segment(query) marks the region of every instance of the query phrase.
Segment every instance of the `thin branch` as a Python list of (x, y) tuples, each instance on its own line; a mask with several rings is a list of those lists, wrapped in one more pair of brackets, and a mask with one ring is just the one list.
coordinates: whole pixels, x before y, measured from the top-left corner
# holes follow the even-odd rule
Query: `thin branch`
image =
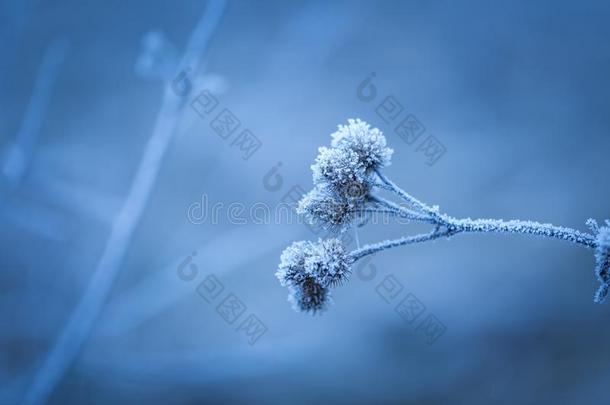
[(493, 219), (477, 219), (473, 220), (468, 218), (466, 219), (450, 219), (448, 223), (461, 232), (503, 233), (516, 233), (547, 237), (563, 240), (579, 244), (591, 249), (596, 248), (595, 236), (569, 228), (557, 226), (550, 224), (531, 221), (513, 220), (506, 221)]
[[(440, 226), (451, 228), (456, 232), (509, 233), (516, 233), (533, 235), (554, 238), (571, 242), (582, 245), (588, 248), (595, 248), (595, 237), (590, 234), (581, 232), (574, 229), (531, 221), (511, 220), (507, 221), (492, 219), (479, 219), (473, 220), (469, 218), (463, 219), (452, 218), (446, 215), (442, 215), (434, 208), (428, 206), (410, 195), (386, 177), (381, 172), (377, 171), (379, 178), (395, 193), (415, 207), (430, 215), (432, 222)], [(391, 204), (393, 208), (399, 207), (395, 204), (387, 201), (381, 201), (376, 196), (376, 199), (383, 205)]]
[[(596, 247), (595, 239), (593, 235), (588, 234), (569, 228), (555, 226), (551, 224), (546, 224), (530, 221), (523, 221), (515, 220), (507, 221), (488, 219), (482, 219), (474, 220), (469, 219), (453, 219), (449, 222), (438, 223), (434, 230), (429, 233), (395, 239), (367, 245), (350, 253), (350, 255), (354, 261), (371, 254), (394, 247), (424, 242), (436, 239), (443, 236), (450, 236), (464, 232), (499, 233), (516, 233), (553, 238), (571, 242), (592, 249)], [(441, 227), (445, 230), (440, 231)]]
[(58, 37), (52, 41), (46, 50), (38, 72), (35, 84), (20, 127), (14, 142), (10, 147), (3, 163), (2, 173), (7, 179), (10, 192), (18, 187), (29, 164), (34, 151), (52, 94), (63, 63), (66, 57), (69, 45), (68, 40), (64, 37)]
[(416, 209), (433, 217), (434, 218), (440, 219), (440, 217), (437, 210), (425, 204), (409, 194), (394, 183), (378, 170), (376, 172), (378, 176), (383, 183), (387, 185), (389, 190), (392, 191), (400, 197), (406, 202), (412, 205)]
[(350, 252), (350, 256), (354, 262), (365, 256), (376, 253), (383, 250), (389, 249), (394, 247), (434, 240), (444, 236), (449, 236), (453, 233), (449, 230), (441, 231), (435, 229), (428, 233), (415, 235), (415, 236), (404, 237), (392, 240), (387, 240), (373, 244), (369, 244), (359, 249)]
[(431, 223), (435, 223), (435, 219), (426, 214), (422, 214), (411, 210), (401, 206), (393, 202), (378, 196), (372, 195), (369, 197), (369, 201), (377, 204), (390, 210), (394, 212), (400, 213), (402, 217), (408, 218), (414, 221), (424, 222)]
[(430, 219), (424, 216), (407, 212), (404, 212), (400, 210), (390, 209), (384, 209), (377, 208), (373, 209), (362, 209), (354, 212), (357, 214), (385, 214), (409, 220), (409, 221), (418, 222), (430, 223)]

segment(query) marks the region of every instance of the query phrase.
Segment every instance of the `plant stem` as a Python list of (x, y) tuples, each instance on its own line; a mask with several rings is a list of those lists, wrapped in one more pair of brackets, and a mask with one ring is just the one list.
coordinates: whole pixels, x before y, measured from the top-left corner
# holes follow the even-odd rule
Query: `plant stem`
[(511, 233), (540, 236), (562, 240), (578, 244), (590, 249), (596, 249), (596, 236), (570, 228), (557, 226), (551, 224), (520, 220), (478, 219), (465, 218), (459, 219), (440, 214), (437, 209), (428, 206), (407, 193), (378, 171), (377, 174), (383, 183), (376, 186), (391, 190), (421, 213), (410, 210), (383, 198), (373, 195), (369, 197), (371, 202), (385, 208), (369, 210), (367, 211), (382, 213), (390, 213), (410, 220), (430, 223), (435, 225), (435, 229), (428, 233), (388, 240), (373, 244), (366, 245), (351, 252), (351, 257), (355, 261), (363, 257), (389, 248), (434, 240), (444, 236), (450, 236), (460, 233)]
[(516, 233), (547, 237), (568, 241), (593, 249), (596, 245), (594, 236), (569, 228), (557, 226), (550, 224), (531, 221), (511, 220), (507, 221), (492, 219), (479, 219), (473, 220), (469, 218), (465, 219), (456, 219), (452, 218), (448, 220), (448, 226), (453, 227), (458, 232), (507, 233)]
[[(429, 233), (389, 240), (367, 245), (350, 253), (354, 261), (371, 254), (394, 247), (434, 240), (444, 236), (450, 236), (464, 232), (499, 233), (514, 233), (548, 237), (571, 242), (592, 249), (596, 247), (594, 236), (573, 229), (535, 222), (514, 220), (506, 221), (490, 219), (457, 219), (445, 217), (442, 223)], [(443, 227), (443, 231), (438, 230)]]
[[(372, 195), (369, 198), (369, 202), (370, 201), (384, 207), (389, 211), (397, 215), (414, 221), (431, 223), (432, 224), (436, 223), (434, 219), (428, 215), (419, 213), (400, 206), (391, 201), (390, 201), (378, 196)], [(387, 212), (384, 210), (376, 209), (377, 212)]]
[(405, 201), (410, 204), (415, 208), (422, 212), (427, 214), (433, 218), (440, 219), (437, 209), (430, 207), (409, 194), (403, 190), (390, 180), (384, 175), (379, 171), (376, 172), (380, 179), (387, 187), (391, 191), (392, 191), (402, 198)]
[[(547, 237), (571, 242), (592, 249), (596, 248), (595, 236), (572, 229), (530, 221), (511, 220), (507, 221), (491, 219), (458, 219), (442, 216), (434, 230), (429, 233), (389, 240), (367, 245), (350, 253), (354, 261), (366, 256), (389, 248), (433, 240), (443, 236), (450, 236), (464, 232), (499, 233), (514, 233)], [(441, 227), (445, 230), (440, 231)]]
[(447, 230), (440, 232), (436, 229), (428, 233), (415, 235), (414, 236), (404, 237), (392, 240), (387, 240), (380, 242), (366, 245), (359, 249), (354, 250), (349, 254), (354, 262), (365, 256), (387, 249), (394, 247), (434, 240), (443, 236), (449, 236), (451, 232)]

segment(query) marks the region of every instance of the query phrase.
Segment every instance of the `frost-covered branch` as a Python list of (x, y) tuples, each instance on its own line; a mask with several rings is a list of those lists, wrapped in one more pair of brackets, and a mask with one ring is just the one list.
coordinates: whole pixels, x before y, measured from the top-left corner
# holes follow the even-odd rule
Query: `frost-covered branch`
[(436, 208), (430, 207), (425, 204), (409, 194), (403, 190), (382, 174), (380, 170), (376, 170), (376, 174), (387, 187), (391, 191), (395, 193), (402, 199), (416, 209), (424, 213), (428, 214), (431, 218), (439, 219), (439, 215)]
[(533, 235), (559, 239), (579, 244), (592, 249), (596, 247), (595, 236), (569, 228), (531, 221), (512, 220), (508, 221), (489, 219), (478, 219), (474, 220), (468, 219), (451, 220), (451, 222), (459, 232), (469, 232), (516, 233)]
[[(377, 196), (371, 195), (368, 200), (373, 203), (377, 204), (378, 206), (386, 208), (387, 210), (396, 214), (396, 215), (413, 221), (420, 222), (434, 223), (434, 220), (428, 215), (419, 213), (411, 210), (407, 208), (401, 206), (393, 202)], [(377, 208), (377, 212), (384, 210)]]
[[(389, 165), (393, 151), (386, 146), (386, 139), (378, 129), (372, 128), (365, 121), (349, 119), (347, 125), (340, 125), (338, 131), (332, 134), (331, 148), (321, 147), (315, 162), (312, 166), (314, 187), (299, 203), (298, 211), (309, 221), (341, 233), (355, 224), (361, 226), (367, 221), (360, 221), (365, 215), (386, 214), (412, 222), (428, 223), (434, 228), (429, 232), (366, 245), (348, 253), (339, 240), (334, 238), (312, 242), (296, 242), (284, 251), (276, 277), (290, 290), (290, 300), (296, 309), (314, 313), (324, 310), (330, 299), (330, 288), (345, 282), (350, 274), (350, 266), (356, 261), (368, 255), (395, 247), (426, 242), (463, 233), (498, 233), (530, 235), (567, 241), (595, 251), (596, 266), (595, 273), (601, 285), (593, 298), (597, 302), (603, 302), (610, 289), (610, 221), (606, 220), (606, 226), (600, 226), (591, 218), (585, 222), (593, 233), (587, 233), (569, 228), (531, 221), (516, 220), (456, 218), (440, 213), (438, 206), (430, 206), (409, 194), (386, 176), (381, 169)], [(376, 191), (390, 191), (408, 205), (408, 208), (379, 196)]]
[(434, 240), (444, 236), (450, 236), (451, 231), (447, 230), (441, 231), (435, 229), (428, 233), (420, 234), (412, 236), (399, 238), (392, 240), (387, 240), (373, 244), (369, 244), (359, 249), (350, 252), (349, 254), (353, 261), (356, 261), (368, 255), (376, 253), (380, 251), (395, 247), (424, 242)]

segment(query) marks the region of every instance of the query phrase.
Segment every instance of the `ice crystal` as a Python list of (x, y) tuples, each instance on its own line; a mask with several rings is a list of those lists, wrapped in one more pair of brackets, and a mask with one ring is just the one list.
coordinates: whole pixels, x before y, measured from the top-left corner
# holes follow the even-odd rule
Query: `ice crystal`
[(586, 220), (586, 224), (589, 229), (595, 234), (597, 234), (599, 230), (599, 226), (596, 220), (592, 218), (590, 218)]
[(331, 135), (332, 139), (331, 145), (335, 148), (352, 150), (358, 157), (359, 162), (365, 170), (375, 170), (387, 166), (391, 163), (391, 156), (394, 151), (386, 146), (386, 139), (382, 132), (376, 128), (371, 128), (369, 124), (359, 119), (348, 119), (348, 125), (338, 125), (338, 131)]

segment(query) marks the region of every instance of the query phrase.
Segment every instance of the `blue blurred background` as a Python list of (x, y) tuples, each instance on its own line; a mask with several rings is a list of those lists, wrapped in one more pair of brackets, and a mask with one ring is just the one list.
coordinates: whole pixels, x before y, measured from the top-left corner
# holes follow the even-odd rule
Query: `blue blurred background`
[[(263, 203), (272, 207), (311, 187), (310, 165), (337, 125), (358, 116), (384, 131), (395, 153), (387, 174), (414, 195), (455, 216), (535, 219), (585, 230), (586, 218), (609, 218), (610, 128), (610, 4), (606, 2), (299, 1), (67, 1), (3, 0), (0, 12), (0, 165), (2, 169), (0, 195), (0, 322), (0, 400), (4, 403), (200, 403), (204, 402), (269, 403), (602, 403), (608, 400), (610, 307), (591, 302), (596, 285), (592, 252), (562, 242), (516, 236), (472, 235), (386, 251), (361, 266), (348, 285), (335, 290), (333, 307), (316, 317), (293, 312), (274, 274), (282, 249), (294, 240), (318, 238), (303, 224), (194, 220), (186, 212), (205, 198), (208, 204)], [(431, 166), (425, 154), (396, 135), (393, 127), (411, 113), (439, 143), (446, 152)], [(361, 244), (420, 230), (410, 225), (375, 226), (360, 231)], [(225, 141), (210, 124), (225, 107), (241, 122), (238, 130)], [(408, 323), (395, 310), (396, 304), (410, 293), (426, 307), (419, 319)], [(405, 108), (395, 122), (385, 122), (376, 107), (390, 95)], [(200, 115), (190, 104), (206, 88), (218, 103), (213, 113)], [(418, 324), (432, 313), (445, 331), (431, 344)], [(226, 320), (221, 305), (231, 292), (244, 306), (239, 318)], [(247, 127), (261, 146), (248, 157), (235, 138)], [(357, 87), (374, 72), (375, 99), (367, 102), (357, 96)], [(395, 301), (385, 302), (382, 291), (389, 274), (403, 286)], [(225, 289), (207, 301), (200, 284), (213, 274)], [(254, 337), (241, 327), (252, 313), (265, 328)], [(179, 267), (190, 261), (191, 281), (180, 279)]]

